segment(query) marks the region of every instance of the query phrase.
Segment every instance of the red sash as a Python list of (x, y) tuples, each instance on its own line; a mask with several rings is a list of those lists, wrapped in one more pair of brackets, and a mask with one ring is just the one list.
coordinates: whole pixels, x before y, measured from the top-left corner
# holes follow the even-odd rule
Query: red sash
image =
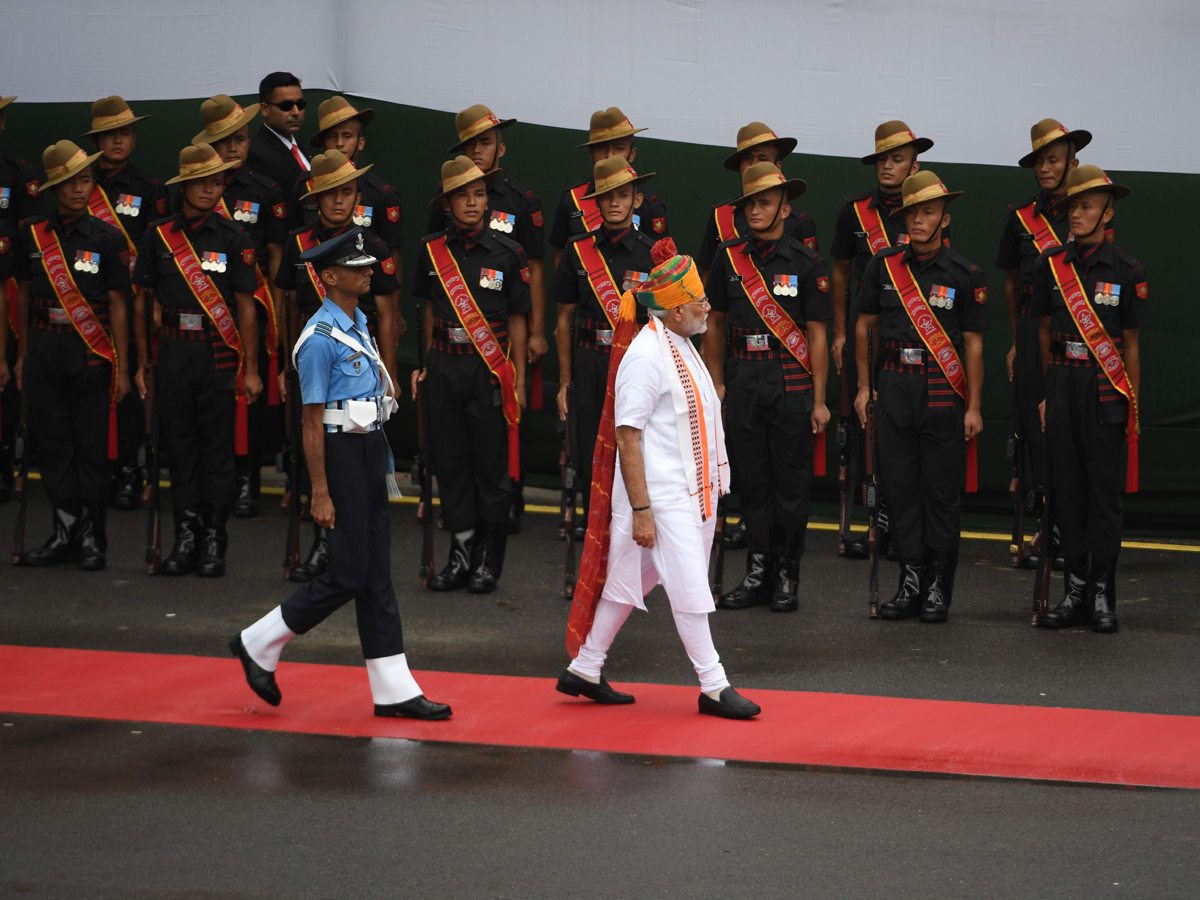
[[(277, 407), (280, 403), (278, 385), (279, 363), (278, 357), (279, 339), (274, 299), (260, 265), (256, 263), (255, 267), (256, 279), (255, 300), (265, 309), (267, 321), (267, 330), (265, 341), (269, 360), (268, 405)], [(223, 195), (217, 206), (216, 211), (225, 218), (232, 219)]]
[(724, 204), (714, 209), (714, 215), (719, 241), (724, 242), (739, 236), (734, 223), (735, 215), (735, 207), (731, 204)]
[(877, 254), (880, 250), (891, 246), (878, 209), (870, 206), (871, 196), (854, 202), (853, 206), (861, 225), (866, 232), (868, 244), (873, 254)]
[(576, 241), (574, 245), (587, 273), (588, 283), (604, 312), (611, 328), (615, 329), (620, 307), (621, 295), (615, 285), (614, 278), (596, 244), (594, 236)]
[(97, 182), (89, 199), (88, 204), (91, 214), (96, 217), (119, 230), (125, 239), (129, 250), (129, 261), (130, 271), (132, 275), (137, 257), (137, 248), (120, 220), (106, 193)]
[[(297, 245), (302, 253), (322, 243), (314, 238), (315, 227), (296, 235)], [(312, 286), (322, 302), (326, 297), (326, 290), (315, 269), (311, 263), (306, 263), (305, 267)]]
[(1016, 216), (1028, 233), (1032, 235), (1039, 254), (1062, 243), (1058, 238), (1051, 225), (1043, 214), (1034, 214), (1034, 208), (1037, 202), (1035, 201), (1015, 210)]
[(1138, 491), (1138, 430), (1139, 418), (1137, 401), (1120, 354), (1089, 301), (1073, 264), (1064, 261), (1065, 253), (1048, 254), (1050, 266), (1073, 321), (1113, 388), (1126, 398), (1128, 406), (1126, 431), (1127, 451), (1127, 468), (1126, 491), (1132, 493)]
[(238, 367), (236, 392), (235, 451), (236, 455), (247, 455), (248, 449), (247, 400), (244, 393), (244, 355), (233, 312), (229, 308), (219, 290), (201, 266), (200, 260), (185, 234), (183, 225), (177, 221), (156, 226), (156, 230), (172, 254), (185, 283), (216, 328), (226, 346), (235, 351), (238, 357)]
[(577, 209), (581, 212), (586, 232), (593, 232), (601, 226), (603, 219), (595, 199), (583, 199), (588, 192), (589, 183), (585, 183), (569, 190)]
[(742, 280), (742, 286), (754, 308), (771, 332), (811, 376), (811, 369), (808, 346), (803, 330), (799, 328), (784, 309), (770, 296), (761, 274), (749, 258), (749, 254), (741, 252), (741, 248), (730, 247), (725, 249), (732, 266)]
[(49, 282), (61, 306), (67, 311), (71, 324), (92, 353), (108, 361), (111, 367), (111, 382), (107, 448), (109, 460), (117, 458), (116, 392), (118, 373), (118, 354), (109, 334), (100, 324), (94, 312), (73, 279), (61, 245), (48, 219), (30, 225), (30, 232), (42, 256), (42, 263)]
[(519, 424), (521, 411), (515, 383), (515, 368), (510, 358), (502, 351), (493, 331), (478, 306), (468, 287), (443, 235), (430, 241), (427, 246), (440, 282), (455, 311), (461, 325), (467, 332), (475, 348), (500, 383), (504, 414), (508, 427), (509, 448), (508, 465), (510, 478), (516, 479), (520, 477), (519, 454)]

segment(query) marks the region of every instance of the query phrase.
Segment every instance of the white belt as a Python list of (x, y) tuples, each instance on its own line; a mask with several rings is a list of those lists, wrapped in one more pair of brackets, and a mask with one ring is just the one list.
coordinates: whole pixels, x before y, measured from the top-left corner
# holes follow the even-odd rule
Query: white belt
[(204, 324), (204, 315), (201, 313), (182, 312), (178, 314), (178, 329), (190, 331), (196, 331), (203, 330)]
[(470, 336), (465, 328), (457, 327), (447, 327), (446, 332), (448, 342), (452, 344), (465, 344), (470, 342)]
[(1068, 358), (1081, 360), (1088, 359), (1089, 355), (1089, 350), (1087, 344), (1082, 342), (1063, 342), (1064, 350), (1065, 354)]
[(323, 411), (322, 420), (324, 425), (346, 433), (366, 433), (378, 429), (389, 419), (391, 414), (399, 405), (390, 397), (370, 398), (372, 399), (336, 401)]
[(918, 348), (900, 348), (899, 353), (900, 363), (908, 365), (919, 365), (923, 363), (924, 359), (923, 355), (924, 351)]
[(47, 309), (47, 318), (50, 323), (59, 324), (67, 324), (71, 321), (69, 313), (65, 308), (59, 307), (51, 307)]
[(763, 334), (748, 334), (744, 336), (747, 350), (754, 351), (764, 351), (770, 349), (770, 339), (769, 335)]

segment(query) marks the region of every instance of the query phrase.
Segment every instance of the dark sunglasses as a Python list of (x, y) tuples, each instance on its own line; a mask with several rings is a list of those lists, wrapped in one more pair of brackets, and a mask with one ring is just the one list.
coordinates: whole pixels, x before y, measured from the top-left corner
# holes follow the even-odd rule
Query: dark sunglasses
[(289, 99), (278, 103), (274, 103), (269, 101), (264, 101), (269, 105), (274, 106), (285, 112), (289, 112), (294, 107), (302, 111), (306, 109), (307, 103), (306, 99), (294, 100)]

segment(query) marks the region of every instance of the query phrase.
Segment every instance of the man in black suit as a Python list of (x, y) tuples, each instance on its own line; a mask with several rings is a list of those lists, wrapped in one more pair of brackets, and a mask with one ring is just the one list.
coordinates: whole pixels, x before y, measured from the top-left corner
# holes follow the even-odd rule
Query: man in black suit
[(289, 72), (273, 72), (260, 81), (260, 108), (263, 123), (249, 144), (249, 164), (253, 170), (266, 175), (278, 185), (291, 186), (300, 177), (310, 172), (310, 165), (307, 157), (296, 141), (295, 136), (303, 126), (306, 104), (299, 79)]

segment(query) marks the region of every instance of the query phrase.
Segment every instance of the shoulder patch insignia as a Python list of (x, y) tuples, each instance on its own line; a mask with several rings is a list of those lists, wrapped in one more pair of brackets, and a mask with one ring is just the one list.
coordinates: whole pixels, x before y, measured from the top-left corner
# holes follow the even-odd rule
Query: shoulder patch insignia
[(986, 304), (988, 291), (987, 287), (983, 287), (975, 289), (975, 299), (977, 303)]
[(816, 252), (817, 248), (817, 240), (816, 236), (811, 236), (803, 239), (803, 243), (810, 249)]
[(384, 259), (381, 264), (382, 271), (390, 275), (395, 273), (395, 264), (394, 259), (389, 257)]
[(824, 292), (828, 292), (829, 288), (829, 280), (828, 276), (820, 276), (817, 280), (817, 286), (819, 291)]
[(521, 269), (521, 274), (523, 281), (527, 284), (531, 282), (531, 276), (529, 268), (527, 266)]
[(0, 238), (0, 254), (6, 254), (9, 249), (9, 243), (7, 238)]
[(256, 259), (256, 254), (254, 248), (245, 248), (243, 251), (243, 260), (245, 264), (251, 266), (255, 265)]
[(273, 205), (273, 211), (276, 218), (281, 220), (287, 218), (286, 205), (283, 203), (278, 203)]
[(156, 200), (156, 209), (159, 214), (164, 216), (168, 214), (168, 203), (166, 198), (160, 198)]
[(26, 186), (27, 193), (32, 197), (38, 197), (38, 191), (39, 183), (36, 179), (27, 183)]
[(535, 227), (543, 227), (543, 215), (541, 210), (537, 210), (531, 214), (531, 219)]
[(386, 212), (388, 220), (394, 223), (400, 221), (400, 214), (401, 210), (399, 206), (386, 207)]
[(652, 224), (654, 232), (660, 234), (666, 232), (666, 221), (665, 217), (655, 217)]
[[(131, 256), (129, 250), (120, 251), (119, 258), (123, 266), (127, 268), (131, 267)], [(1, 249), (0, 252), (4, 252)]]
[(1147, 282), (1140, 282), (1136, 284), (1136, 293), (1139, 299), (1145, 300), (1148, 296), (1148, 286)]

